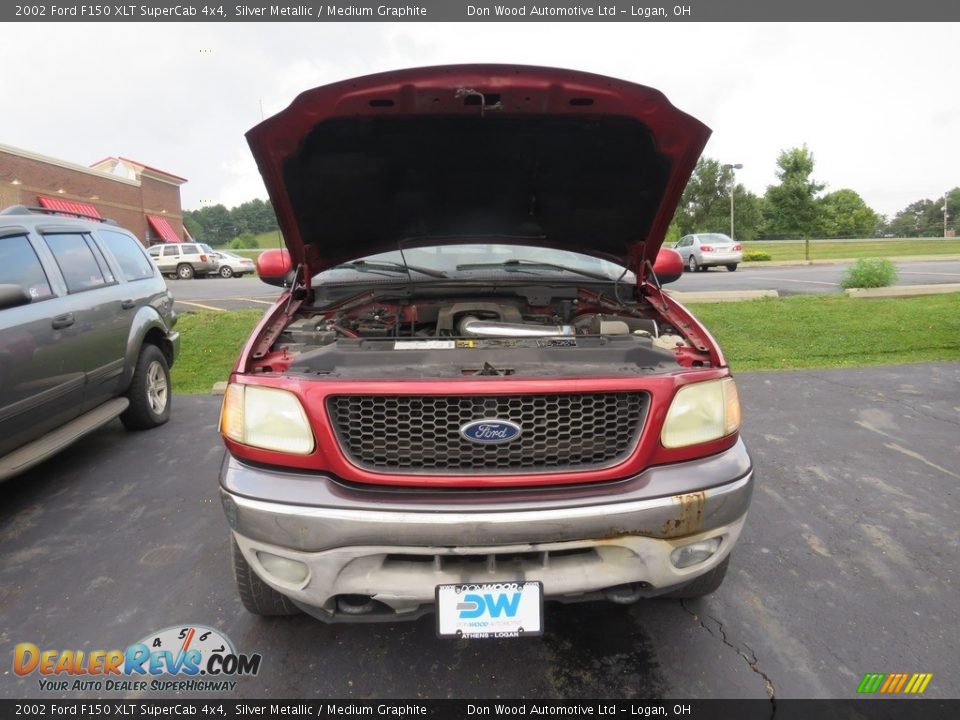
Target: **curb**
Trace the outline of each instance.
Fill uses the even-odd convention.
[[[212,387],[211,392],[212,395],[224,395],[227,385],[227,381],[220,381],[215,383]]]
[[[941,284],[898,286],[875,288],[851,288],[843,291],[848,297],[865,299],[876,298],[911,297],[955,293],[960,292],[960,283],[945,283]]]
[[[674,291],[666,290],[667,294],[681,303],[692,302],[736,302],[754,300],[764,298],[778,298],[780,293],[776,290],[742,290],[720,291]]]
[[[764,261],[744,261],[740,266],[749,268],[758,267],[773,267],[796,266],[823,265],[850,263],[854,262],[859,258],[832,258],[830,259],[796,260]],[[893,262],[916,262],[943,261],[953,261],[960,260],[960,255],[916,255],[914,256],[888,256],[884,258]]]

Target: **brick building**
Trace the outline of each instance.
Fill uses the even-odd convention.
[[[88,167],[0,144],[0,208],[18,204],[64,210],[113,219],[136,235],[147,245],[159,242],[177,242],[185,239],[179,188],[186,179],[125,158],[115,157],[106,158]]]

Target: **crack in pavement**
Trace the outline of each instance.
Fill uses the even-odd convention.
[[[807,372],[802,374],[812,379],[818,379],[839,387],[844,388],[865,399],[876,401],[887,402],[903,406],[924,417],[937,421],[960,426],[960,422],[949,417],[944,417],[935,411],[931,412],[913,405],[904,399],[883,395],[878,396],[876,391],[869,391],[857,386],[851,385],[826,377]]]
[[[744,642],[741,646],[735,645],[729,641],[723,623],[716,618],[706,613],[703,614],[715,623],[719,632],[719,636],[701,619],[699,615],[688,607],[686,600],[681,599],[680,603],[682,608],[704,629],[713,637],[718,637],[726,645],[735,651],[745,661],[752,671],[763,678],[767,694],[771,704],[771,720],[776,714],[776,689],[772,680],[759,666],[759,660],[754,650]],[[748,655],[742,648],[746,649],[750,653]]]

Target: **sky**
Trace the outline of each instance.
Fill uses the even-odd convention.
[[[935,199],[960,183],[960,96],[955,83],[960,24],[574,23],[312,23],[78,23],[9,25],[0,49],[0,143],[86,165],[108,156],[125,156],[189,179],[181,190],[184,210],[221,202],[229,207],[266,194],[244,138],[247,129],[280,110],[305,89],[364,74],[405,67],[468,62],[520,63],[572,68],[614,76],[660,89],[676,106],[711,126],[713,134],[704,154],[725,163],[743,163],[736,178],[757,195],[776,182],[776,158],[781,150],[806,144],[815,157],[814,178],[833,190],[852,187],[877,212],[890,216],[919,198]]]

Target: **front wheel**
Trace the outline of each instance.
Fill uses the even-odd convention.
[[[154,345],[147,344],[143,346],[140,352],[127,395],[131,405],[119,416],[127,430],[140,430],[154,428],[167,422],[170,416],[171,388],[168,362],[162,351]]]
[[[699,270],[699,266],[694,256],[692,254],[688,261],[687,265],[689,272],[696,272]]]
[[[223,278],[231,278],[234,274],[231,268],[225,265],[219,269],[219,275]]]
[[[234,575],[237,588],[241,601],[246,610],[254,614],[264,616],[285,616],[299,614],[299,610],[289,599],[262,581],[252,569],[240,550],[235,540],[231,540]]]

